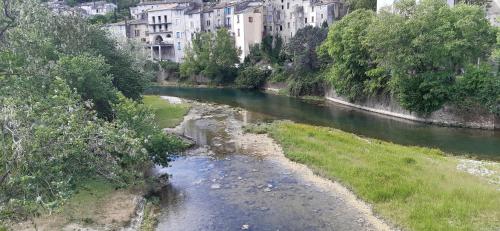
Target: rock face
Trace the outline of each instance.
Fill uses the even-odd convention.
[[[465,111],[449,105],[445,105],[442,109],[436,111],[427,116],[420,115],[402,108],[397,102],[396,100],[389,95],[371,96],[366,98],[366,100],[358,102],[350,102],[345,98],[338,95],[332,88],[326,92],[325,96],[328,100],[345,105],[372,112],[396,117],[410,120],[447,126],[460,127],[476,128],[493,130],[494,129],[500,129],[500,118],[484,110]]]

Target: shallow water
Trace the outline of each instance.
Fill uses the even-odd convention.
[[[193,110],[177,131],[196,140],[199,145],[171,162],[171,166],[167,168],[156,167],[155,173],[167,173],[171,175],[169,184],[160,193],[162,212],[157,230],[180,230],[184,231],[195,230],[239,230],[243,229],[254,230],[375,230],[374,226],[361,211],[348,202],[345,197],[306,178],[293,168],[283,163],[282,159],[241,150],[235,144],[230,135],[248,120],[253,121],[263,119],[258,115],[235,111],[226,107],[194,106]]]
[[[277,119],[286,119],[298,122],[316,125],[333,127],[360,135],[388,141],[400,144],[439,148],[444,151],[457,154],[467,154],[484,159],[500,160],[500,131],[493,131],[473,129],[443,127],[434,125],[413,122],[380,115],[336,104],[324,102],[313,102],[290,97],[267,94],[256,91],[246,91],[234,89],[200,88],[154,87],[149,89],[149,93],[174,96],[208,102],[218,103],[243,108],[254,113],[259,113],[268,120]]]

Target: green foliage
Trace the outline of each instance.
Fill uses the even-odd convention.
[[[11,2],[9,9],[13,12],[15,23],[7,27],[0,44],[0,118],[0,202],[0,220],[26,218],[48,210],[53,210],[71,196],[76,185],[90,178],[95,178],[122,185],[128,184],[144,177],[143,168],[151,162],[166,164],[169,155],[179,147],[179,140],[163,134],[155,124],[152,111],[129,98],[140,99],[145,78],[142,64],[130,55],[128,46],[117,47],[111,39],[107,38],[104,31],[80,18],[72,16],[54,15],[35,1]]]
[[[86,54],[72,57],[68,56],[61,57],[56,68],[54,75],[59,76],[66,80],[68,85],[72,88],[76,89],[77,93],[81,96],[83,100],[91,100],[94,104],[94,109],[97,111],[101,118],[106,118],[110,119],[112,117],[111,102],[115,100],[116,93],[112,83],[112,78],[107,74],[109,70],[110,66],[106,64],[103,57],[96,57]]]
[[[241,88],[257,89],[263,86],[264,85],[266,80],[269,75],[269,71],[265,70],[262,70],[254,66],[248,66],[241,70],[238,76],[235,81],[236,85]]]
[[[460,4],[452,8],[442,1],[425,0],[417,4],[413,1],[399,1],[395,8],[397,13],[383,12],[377,15],[370,11],[358,10],[348,15],[331,27],[327,40],[318,50],[320,57],[327,54],[332,60],[331,70],[327,76],[337,93],[353,101],[358,101],[369,95],[384,94],[393,94],[404,108],[422,114],[428,114],[443,107],[446,103],[459,103],[455,98],[463,98],[466,87],[458,85],[457,76],[467,73],[478,73],[473,70],[475,64],[487,61],[494,47],[496,31],[485,18],[483,10],[480,6]],[[476,103],[468,103],[470,108],[482,107],[494,112],[497,95],[491,95],[492,100],[485,100],[480,97],[468,97]],[[496,83],[486,75],[484,84],[492,84],[491,88],[484,85],[480,89],[493,89]],[[498,53],[493,51],[492,61],[496,62],[495,70],[498,70]],[[498,94],[497,92],[486,90],[491,94]]]
[[[367,75],[367,72],[376,67],[374,66],[366,45],[364,42],[369,27],[375,19],[374,12],[367,10],[357,10],[346,16],[339,22],[331,26],[326,40],[320,49],[322,53],[326,53],[332,58],[333,62],[330,73],[326,76],[338,93],[345,96],[350,100],[358,100],[364,97],[364,90],[365,82],[370,80],[370,76]]]
[[[195,38],[193,39],[191,48],[187,49],[186,52],[184,61],[180,66],[180,71],[181,77],[185,78],[197,75],[202,75],[209,78],[216,83],[229,83],[233,81],[237,73],[236,64],[239,63],[238,51],[234,45],[234,38],[231,37],[227,29],[219,29],[215,36],[210,33],[205,33],[197,34]]]
[[[263,57],[266,61],[267,62],[273,64],[282,62],[281,51],[282,51],[283,43],[282,38],[279,36],[272,37],[274,36],[266,35],[262,40],[261,49],[263,56]]]
[[[350,11],[352,10],[352,11],[360,9],[363,9],[375,11],[376,10],[377,2],[376,0],[347,0],[346,2],[348,6]]]
[[[453,102],[459,107],[470,110],[472,108],[477,107],[477,104],[483,105],[486,109],[500,116],[500,76],[493,74],[490,66],[482,65],[478,67],[476,66],[469,67],[464,74],[458,77],[456,81],[453,98]]]

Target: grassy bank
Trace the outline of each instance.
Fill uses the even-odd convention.
[[[305,125],[288,122],[276,122],[266,129],[273,138],[282,145],[286,156],[292,160],[305,164],[322,176],[339,181],[349,188],[362,199],[372,204],[376,213],[390,221],[406,229],[415,230],[500,230],[500,194],[495,185],[488,184],[485,179],[462,172],[457,170],[458,158],[446,156],[440,151],[432,149],[398,145],[373,139],[362,138],[352,134],[333,129]]]
[[[167,100],[162,99],[158,96],[149,95],[144,97],[143,102],[148,105],[153,109],[155,113],[155,117],[156,121],[161,128],[173,127],[179,124],[183,119],[184,115],[188,112],[190,108],[188,104],[170,104]]]

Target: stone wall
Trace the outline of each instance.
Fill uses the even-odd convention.
[[[272,83],[266,82],[266,83],[263,88],[266,90],[275,92],[279,92],[281,90],[286,88],[287,87],[287,83],[285,82]]]
[[[489,129],[500,129],[500,118],[484,110],[466,111],[460,110],[452,106],[446,105],[441,109],[434,112],[427,116],[424,116],[413,113],[401,107],[396,100],[389,95],[385,95],[369,97],[365,100],[361,102],[350,102],[342,96],[337,95],[333,89],[326,91],[325,98],[334,102],[372,112],[410,120],[449,126]]]

